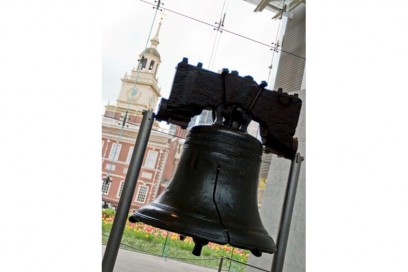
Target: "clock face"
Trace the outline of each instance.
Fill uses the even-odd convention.
[[[134,87],[130,89],[129,94],[130,97],[135,97],[137,95],[138,91],[136,87]]]
[[[133,88],[129,89],[128,94],[128,98],[133,100],[139,97],[140,95],[140,90],[136,87],[131,87]]]

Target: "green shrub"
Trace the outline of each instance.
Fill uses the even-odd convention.
[[[106,218],[110,218],[115,216],[115,210],[108,208],[110,209],[104,209],[102,210],[102,214],[105,215]]]

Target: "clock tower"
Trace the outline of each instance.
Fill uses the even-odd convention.
[[[161,20],[155,34],[151,39],[149,47],[139,54],[138,58],[137,67],[131,70],[130,74],[126,73],[121,80],[122,84],[115,105],[105,105],[105,111],[102,121],[102,200],[114,206],[118,205],[124,185],[132,156],[135,146],[135,140],[138,136],[143,116],[143,111],[155,108],[160,96],[160,92],[156,75],[161,62],[161,58],[157,48],[159,44],[159,36],[161,25]],[[132,199],[131,209],[136,209],[156,198],[158,194],[166,188],[177,164],[182,142],[179,138],[185,138],[185,133],[180,129],[176,129],[176,137],[165,128],[161,127],[158,122],[154,121],[146,150],[135,190]]]
[[[160,96],[160,92],[156,75],[161,61],[160,55],[157,49],[159,42],[159,35],[162,22],[160,21],[157,30],[154,36],[150,41],[150,46],[143,51],[139,55],[137,67],[132,69],[129,76],[127,72],[122,79],[122,85],[116,102],[116,106],[107,105],[105,115],[112,117],[117,117],[116,115],[128,112],[129,117],[141,116],[144,110],[154,109]]]

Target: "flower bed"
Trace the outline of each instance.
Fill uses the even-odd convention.
[[[194,247],[194,243],[191,237],[186,237],[182,242],[179,238],[179,234],[153,227],[140,222],[136,223],[131,223],[127,220],[122,239],[122,247],[132,250],[141,251],[150,254],[162,256],[168,258],[178,259],[182,261],[209,267],[218,268],[221,257],[228,257],[241,262],[246,263],[249,255],[249,251],[236,248],[226,245],[221,245],[210,242],[207,246],[203,247],[201,256],[199,257],[192,255],[192,251]],[[102,217],[103,245],[107,242],[114,218],[114,214],[109,209],[103,210]],[[224,267],[228,267],[233,271],[244,271],[244,266],[234,262],[224,261]]]

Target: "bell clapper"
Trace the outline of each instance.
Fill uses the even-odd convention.
[[[202,247],[208,244],[208,242],[209,241],[194,237],[193,240],[195,244],[194,248],[193,249],[192,254],[196,256],[200,256],[201,255]]]

